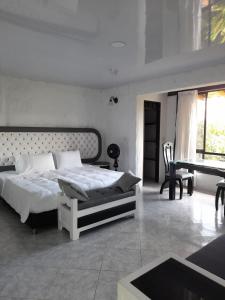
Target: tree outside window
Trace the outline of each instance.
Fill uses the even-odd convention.
[[[213,45],[221,44],[225,43],[225,0],[201,0],[202,14],[201,20],[202,20],[201,24],[202,40],[202,48]]]
[[[198,121],[197,142],[197,153],[199,158],[214,160],[220,160],[225,161],[225,90],[210,92],[199,94],[197,102],[197,117]]]

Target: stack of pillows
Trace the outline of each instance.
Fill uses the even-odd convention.
[[[35,155],[22,155],[15,159],[15,168],[17,173],[23,173],[29,171],[34,170],[42,172],[51,170],[60,169],[70,169],[72,165],[72,167],[82,167],[81,157],[80,154],[79,150],[74,151],[57,152],[53,154],[51,153]]]

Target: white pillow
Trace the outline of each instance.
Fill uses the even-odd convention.
[[[52,153],[46,153],[48,154],[32,155],[21,155],[20,157],[16,158],[15,164],[15,168],[18,173],[23,173],[27,171],[33,170],[44,171],[55,170],[55,166],[53,158]]]
[[[15,162],[15,166],[16,172],[21,173],[25,172],[29,167],[29,156],[25,154],[22,155],[17,157],[16,156]]]
[[[29,156],[29,158],[30,168],[33,170],[44,171],[55,170],[55,166],[53,157],[52,153],[46,153],[48,154],[33,155]]]
[[[77,151],[72,151],[58,152],[54,154],[56,162],[56,165],[57,169],[70,169],[76,167],[82,167],[82,164],[79,150],[75,150]]]

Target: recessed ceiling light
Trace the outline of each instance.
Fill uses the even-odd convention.
[[[116,48],[121,48],[126,46],[126,43],[121,41],[115,41],[111,43],[112,46]]]

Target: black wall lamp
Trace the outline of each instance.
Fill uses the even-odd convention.
[[[111,96],[109,100],[109,104],[117,104],[119,100],[118,97]]]

